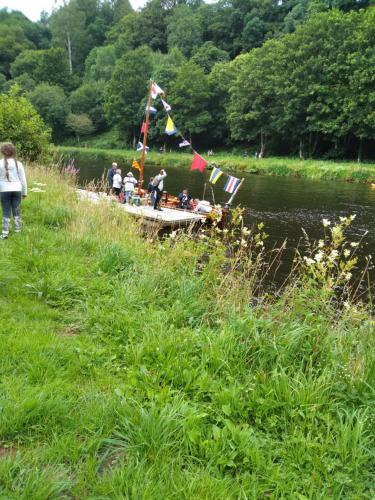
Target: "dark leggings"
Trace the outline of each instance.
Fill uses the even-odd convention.
[[[15,226],[15,228],[18,232],[21,228],[20,212],[21,198],[21,191],[14,191],[10,192],[1,192],[0,195],[2,211],[2,218],[3,234],[7,235],[9,232],[10,223],[11,215],[13,215]]]
[[[162,191],[158,188],[156,187],[154,191],[154,209],[157,209],[159,206],[162,196]]]

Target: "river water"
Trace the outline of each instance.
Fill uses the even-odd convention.
[[[245,221],[249,226],[262,221],[265,225],[264,230],[269,236],[267,246],[272,247],[287,239],[287,245],[290,250],[296,247],[303,236],[303,228],[313,241],[323,237],[322,219],[326,218],[333,222],[338,221],[340,216],[357,215],[355,220],[347,233],[349,241],[358,241],[363,238],[359,254],[362,258],[375,252],[375,189],[368,185],[329,181],[315,181],[290,177],[277,177],[243,174],[245,181],[235,200],[235,204],[239,204],[245,208]],[[172,194],[177,194],[186,186],[193,197],[202,198],[205,184],[208,180],[209,173],[190,172],[189,168],[169,168],[167,172],[168,176],[165,182],[165,189]],[[89,160],[80,158],[76,162],[76,167],[80,168],[80,183],[99,179],[109,167],[96,159]],[[224,203],[230,196],[223,191],[224,180],[220,179],[214,189],[215,203]],[[153,168],[148,169],[146,164],[144,181],[148,181],[148,177],[155,174],[157,169]],[[212,200],[211,190],[207,182],[206,199]],[[290,260],[292,253],[288,252],[284,259]],[[123,175],[128,172],[123,169]]]

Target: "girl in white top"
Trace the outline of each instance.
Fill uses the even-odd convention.
[[[0,149],[4,157],[0,162],[0,195],[2,210],[2,233],[0,239],[7,239],[9,234],[11,217],[13,215],[15,231],[18,234],[21,230],[21,215],[20,211],[21,199],[27,197],[27,185],[24,168],[23,164],[16,159],[16,150],[13,144],[9,143],[4,143]]]
[[[135,185],[137,184],[137,181],[132,173],[133,172],[128,172],[127,176],[125,177],[124,178],[124,183],[125,199],[125,203],[129,203],[130,198],[133,193],[135,189]]]
[[[121,192],[122,184],[121,169],[117,169],[116,172],[116,173],[113,177],[113,191],[116,196],[119,196]]]

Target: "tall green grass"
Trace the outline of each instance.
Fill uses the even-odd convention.
[[[1,242],[0,265],[0,365],[1,387],[0,412],[0,497],[32,499],[63,498],[221,499],[240,498],[374,498],[375,371],[374,324],[367,309],[357,303],[339,310],[318,285],[310,282],[286,290],[279,298],[250,307],[253,286],[241,269],[223,275],[223,260],[213,241],[210,260],[197,273],[198,262],[211,243],[187,235],[160,241],[142,236],[137,224],[114,206],[78,201],[68,181],[51,170],[36,168],[28,170],[29,181],[46,183],[45,193],[31,193],[23,205],[25,231]]]
[[[259,159],[251,157],[246,158],[235,155],[220,153],[212,157],[206,157],[225,170],[241,173],[247,172],[252,174],[280,176],[290,176],[320,180],[332,180],[369,183],[375,182],[375,165],[370,163],[359,164],[354,162],[338,162],[323,160],[300,160],[296,158],[274,157]],[[70,146],[57,146],[55,150],[55,156],[60,156],[80,158],[96,158],[108,164],[113,161],[131,163],[134,157],[134,151],[118,149],[82,148]],[[191,154],[181,153],[176,152],[161,154],[151,152],[147,156],[146,161],[149,166],[189,168],[192,160]]]

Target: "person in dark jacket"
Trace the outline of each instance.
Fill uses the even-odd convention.
[[[113,187],[113,178],[116,173],[118,166],[116,162],[113,162],[111,167],[108,171],[107,176],[108,187],[108,191],[111,192]]]
[[[191,208],[190,201],[191,203],[191,197],[189,194],[188,189],[185,188],[178,196],[179,201],[178,208],[186,210],[190,210]]]
[[[163,192],[164,186],[164,179],[166,178],[167,174],[163,168],[162,170],[160,170],[159,174],[155,176],[152,184],[153,184],[155,196],[154,206],[154,210],[157,210],[162,211],[160,204]]]

